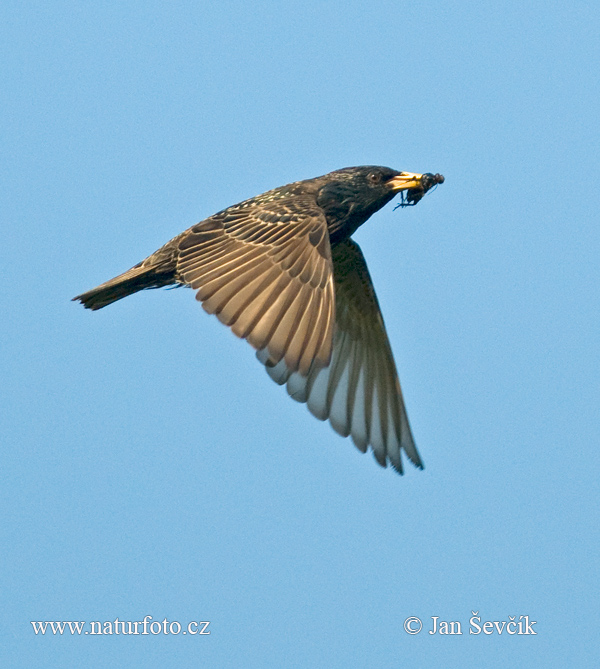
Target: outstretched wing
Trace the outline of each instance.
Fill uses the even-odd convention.
[[[356,446],[364,453],[370,444],[378,464],[385,467],[389,461],[398,472],[402,474],[401,449],[418,468],[423,466],[415,445],[408,421],[395,364],[379,306],[362,252],[356,243],[349,239],[335,246],[332,250],[335,282],[336,324],[331,364],[324,368],[313,367],[305,377],[286,365],[285,359],[272,366],[263,350],[257,353],[258,358],[264,363],[271,378],[281,385],[287,384],[288,393],[299,402],[306,402],[310,411],[321,420],[328,419],[335,430],[343,436],[351,436]]]
[[[273,365],[283,361],[290,370],[306,375],[311,367],[322,367],[330,363],[334,325],[335,303],[331,252],[326,220],[321,209],[307,198],[263,197],[232,207],[198,224],[182,235],[178,241],[177,280],[197,290],[197,298],[208,313],[213,313],[238,336],[245,339],[258,350],[266,351],[265,358]]]

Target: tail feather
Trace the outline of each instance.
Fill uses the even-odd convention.
[[[91,290],[73,298],[73,301],[80,301],[84,307],[93,310],[100,309],[116,301],[141,290],[171,285],[176,283],[173,270],[158,266],[145,266],[141,263],[126,272],[98,286]]]

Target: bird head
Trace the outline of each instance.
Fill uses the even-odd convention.
[[[394,170],[388,167],[372,166],[361,166],[341,169],[318,178],[324,182],[318,193],[317,202],[324,209],[328,222],[330,235],[344,237],[349,236],[372,215],[400,193],[406,193],[402,203],[404,206],[416,204],[428,190],[438,183],[443,183],[444,177],[438,174],[419,174]]]

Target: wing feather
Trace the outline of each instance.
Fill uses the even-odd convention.
[[[422,468],[422,463],[415,446],[404,404],[395,364],[378,303],[364,258],[357,244],[348,239],[336,245],[332,250],[335,286],[335,332],[331,362],[325,367],[312,366],[306,376],[288,366],[284,358],[272,361],[266,351],[259,351],[257,357],[264,363],[271,378],[281,385],[286,384],[288,393],[299,402],[306,402],[311,413],[321,420],[328,419],[335,430],[343,436],[350,436],[359,450],[365,452],[370,447],[377,462],[382,466],[392,465],[397,472],[402,473],[401,449],[416,466]]]
[[[292,194],[273,200],[257,198],[228,209],[194,226],[178,239],[177,280],[194,288],[206,311],[214,314],[238,336],[245,339],[257,349],[267,349],[269,364],[274,365],[283,359],[292,371],[299,371],[306,376],[311,367],[318,368],[330,363],[334,329],[335,299],[331,253],[326,221],[322,210],[307,196],[304,200]]]

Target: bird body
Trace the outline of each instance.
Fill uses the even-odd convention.
[[[329,419],[336,432],[349,436],[363,453],[370,444],[376,459],[383,467],[389,462],[402,474],[401,449],[415,465],[422,468],[407,419],[395,365],[375,293],[361,250],[350,238],[357,228],[401,191],[406,192],[406,204],[416,204],[433,185],[444,182],[441,175],[406,173],[375,165],[342,169],[316,178],[288,184],[224,209],[186,230],[130,270],[73,299],[81,302],[87,308],[96,310],[140,290],[181,284],[197,290],[196,296],[208,313],[213,313],[238,336],[247,340],[257,351],[257,356],[276,383],[285,384],[291,397],[307,404],[312,413],[322,420]]]

